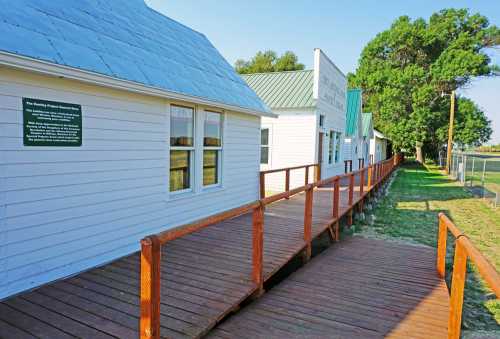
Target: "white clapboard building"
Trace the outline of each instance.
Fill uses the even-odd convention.
[[[387,153],[391,152],[389,148],[389,141],[385,135],[378,131],[374,130],[373,136],[370,142],[370,155],[374,162],[379,162],[385,160],[391,156]]]
[[[362,119],[362,89],[349,89],[347,92],[346,117],[345,138],[343,151],[344,155],[344,161],[350,161],[351,163],[347,166],[349,171],[350,169],[355,170],[359,169],[360,160],[362,157],[363,140]]]
[[[154,11],[141,0],[31,1],[12,1],[0,11],[0,299],[56,279],[65,277],[137,251],[142,237],[253,201],[259,198],[260,119],[273,114],[224,59],[204,35]]]
[[[242,76],[273,112],[277,114],[279,118],[270,118],[264,117],[262,121],[261,156],[261,169],[266,170],[297,166],[316,163],[320,163],[320,174],[323,179],[343,172],[342,145],[345,127],[346,77],[332,61],[319,49],[314,49],[314,69],[310,70],[251,74]],[[267,175],[266,188],[271,191],[281,191],[284,187],[284,172]],[[291,182],[290,187],[296,187],[304,184],[304,170],[291,171],[290,178]],[[311,179],[313,174],[311,170]]]

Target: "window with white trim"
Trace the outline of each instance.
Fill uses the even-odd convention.
[[[264,128],[262,129],[261,130],[261,152],[260,163],[262,164],[266,164],[266,166],[269,162],[269,128]]]
[[[181,106],[171,105],[170,112],[170,178],[169,183],[171,192],[184,191],[192,189],[193,166],[194,152],[194,108]]]
[[[332,130],[331,129],[329,134],[330,136],[328,148],[328,164],[332,164],[333,163],[334,153],[334,149],[336,133]]]
[[[336,138],[334,156],[334,161],[335,163],[339,163],[340,162],[340,158],[341,142],[342,134],[339,132],[336,133]]]
[[[203,147],[203,186],[220,185],[221,173],[222,145],[222,128],[223,118],[222,113],[210,111],[205,111],[203,119],[204,126]]]

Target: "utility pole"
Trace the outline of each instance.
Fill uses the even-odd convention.
[[[448,174],[450,173],[451,157],[452,153],[453,133],[454,116],[455,112],[455,91],[453,90],[450,95],[451,99],[450,110],[450,116],[449,127],[448,138],[446,168],[446,173]]]

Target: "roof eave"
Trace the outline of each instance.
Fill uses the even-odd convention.
[[[47,75],[75,80],[95,85],[158,97],[174,100],[178,100],[190,102],[197,104],[211,106],[238,112],[258,116],[275,117],[279,116],[269,111],[261,111],[223,103],[199,97],[187,95],[137,83],[132,81],[120,79],[97,73],[76,68],[53,63],[3,51],[0,51],[0,66],[4,66]]]

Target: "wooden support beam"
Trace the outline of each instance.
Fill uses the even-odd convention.
[[[264,206],[265,205],[261,204],[253,210],[252,220],[253,226],[252,256],[252,279],[258,287],[257,295],[260,296],[263,291],[263,251],[264,241],[263,237],[264,231]]]
[[[306,244],[305,261],[307,261],[310,259],[312,250],[312,221],[313,199],[313,185],[307,187],[306,191],[306,195],[304,213],[304,240]]]
[[[439,217],[438,235],[437,248],[437,272],[439,277],[445,279],[445,260],[446,256],[447,236],[447,227],[441,217]]]
[[[151,236],[141,240],[141,251],[140,294],[140,338],[143,339],[149,338],[160,339],[160,282],[161,246],[160,242],[156,236]]]
[[[267,173],[261,172],[260,173],[260,197],[261,199],[265,198],[265,174]]]
[[[340,194],[340,179],[341,178],[337,177],[334,182],[333,199],[333,216],[336,220],[335,227],[335,241],[339,241],[340,239],[340,233],[339,235],[340,229],[339,216]]]
[[[448,324],[448,339],[459,339],[461,330],[463,301],[466,273],[467,253],[462,243],[462,236],[456,239],[454,259],[452,280],[450,298],[450,306]]]

